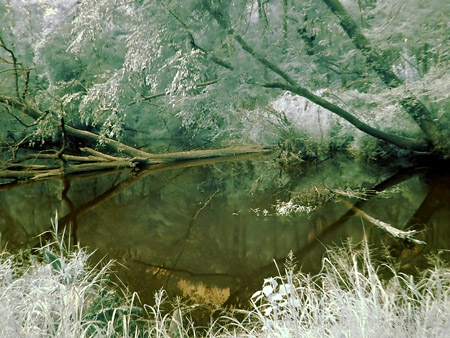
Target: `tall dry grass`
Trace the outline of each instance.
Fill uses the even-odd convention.
[[[198,336],[217,337],[447,337],[450,331],[450,268],[437,260],[433,266],[415,278],[398,272],[388,265],[378,265],[372,260],[367,244],[363,244],[360,248],[350,247],[333,248],[323,257],[321,273],[313,276],[296,271],[294,256],[286,262],[285,273],[265,280],[261,289],[251,297],[251,310],[236,310],[220,317],[205,328],[196,327],[185,306],[179,303],[167,310],[168,299],[162,290],[155,294],[155,306],[136,307],[136,297],[111,287],[110,274],[111,263],[91,268],[88,263],[89,256],[85,250],[78,248],[68,249],[63,240],[63,234],[57,234],[57,217],[54,222],[53,242],[32,253],[10,254],[3,252],[0,256],[0,337],[194,337]],[[381,279],[381,269],[388,270],[392,276],[388,279]]]

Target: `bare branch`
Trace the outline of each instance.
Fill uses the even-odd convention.
[[[283,53],[287,53],[288,37],[288,27],[287,23],[288,11],[288,0],[282,0],[283,4]]]
[[[15,84],[16,95],[19,99],[20,96],[19,83],[18,64],[17,59],[13,51],[7,47],[1,35],[0,36],[0,47],[1,47],[10,54],[11,57],[13,61],[14,70]]]
[[[199,83],[193,86],[194,89],[208,86],[215,83],[219,82],[219,79],[216,79],[208,81],[200,83]],[[153,94],[142,98],[143,101],[149,101],[156,98],[165,96],[168,94],[165,92],[160,92],[162,93]],[[133,101],[128,105],[132,105],[137,103],[137,101]]]
[[[192,47],[195,49],[199,50],[205,54],[207,56],[215,63],[227,69],[232,70],[234,69],[232,65],[226,61],[223,60],[217,57],[213,54],[197,44],[194,37],[193,33],[189,30],[189,28],[179,15],[174,11],[170,9],[168,9],[169,12],[175,19],[178,22],[182,25],[188,36]]]
[[[346,200],[341,201],[347,206],[357,215],[367,220],[374,225],[390,234],[394,237],[409,241],[415,244],[421,245],[426,243],[420,240],[415,239],[413,236],[417,234],[417,231],[413,230],[405,231],[398,229],[387,223],[377,219],[369,215]]]
[[[26,100],[25,99],[29,89],[29,82],[30,76],[29,78],[30,73],[30,69],[26,69],[24,75],[24,88],[22,94],[22,99]]]
[[[7,104],[4,103],[4,106],[8,114],[16,120],[23,126],[26,128],[32,127],[29,125],[24,122],[17,116],[11,112],[11,107]]]
[[[125,160],[125,158],[122,158],[105,154],[103,153],[87,147],[82,147],[84,148],[80,148],[81,151],[89,153],[95,157],[95,158],[112,161],[117,160]]]

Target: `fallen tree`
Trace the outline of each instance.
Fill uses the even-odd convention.
[[[152,165],[183,161],[192,161],[208,159],[235,157],[241,155],[269,153],[272,149],[265,147],[239,145],[217,149],[195,150],[157,154],[144,151],[106,137],[101,136],[93,132],[79,129],[65,124],[62,117],[59,125],[61,132],[62,145],[59,150],[39,151],[19,157],[14,153],[12,158],[6,161],[0,162],[0,179],[6,179],[7,184],[28,180],[39,181],[87,172],[104,171],[127,168],[137,170]],[[0,95],[0,103],[31,118],[36,122],[44,118],[46,114],[22,98],[13,98]],[[67,154],[66,149],[68,135],[96,144],[101,143],[111,154],[103,152],[87,147],[80,147],[79,151],[84,155]],[[205,164],[205,162],[197,161],[197,165]],[[193,165],[190,162],[182,165]],[[35,164],[39,160],[43,163]]]
[[[161,154],[151,154],[140,151],[141,157],[115,157],[110,155],[106,155],[90,148],[81,148],[80,150],[88,154],[87,156],[47,154],[36,154],[30,155],[10,161],[0,163],[0,179],[10,179],[14,182],[28,180],[39,181],[66,176],[71,176],[87,172],[106,171],[128,168],[132,170],[137,171],[149,166],[153,166],[159,164],[168,164],[172,162],[184,162],[175,167],[185,167],[215,163],[219,159],[228,160],[246,159],[251,157],[242,155],[257,155],[271,152],[272,150],[268,148],[249,146],[237,146],[217,149],[199,150]],[[54,160],[54,163],[44,164],[31,164],[22,162],[40,160]],[[165,166],[165,170],[175,168],[172,166]],[[216,161],[206,161],[204,160],[211,159]],[[12,184],[8,180],[6,184]]]

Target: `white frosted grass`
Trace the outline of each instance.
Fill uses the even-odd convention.
[[[287,202],[280,201],[274,206],[276,214],[276,215],[283,216],[285,216],[298,213],[301,214],[308,214],[314,211],[314,207],[307,205],[303,205],[295,203],[291,200]]]
[[[329,139],[331,130],[335,125],[342,122],[346,127],[345,133],[353,133],[355,132],[354,128],[345,121],[329,111],[313,103],[302,97],[290,94],[291,93],[285,93],[272,102],[273,107],[276,111],[284,113],[287,119],[294,129],[299,131],[307,136],[316,140]]]
[[[4,253],[0,255],[0,337],[194,337],[198,336],[217,337],[412,337],[445,337],[450,331],[450,270],[440,262],[417,278],[398,273],[387,266],[380,266],[394,276],[387,280],[381,280],[379,268],[371,260],[367,243],[358,250],[349,247],[335,248],[327,252],[322,261],[322,270],[318,275],[312,276],[296,271],[292,254],[286,264],[286,273],[265,280],[261,289],[251,297],[252,310],[237,310],[219,318],[207,328],[197,328],[189,314],[190,308],[178,302],[173,306],[173,310],[167,311],[167,296],[163,290],[156,292],[154,306],[145,305],[142,309],[133,306],[137,296],[121,299],[107,285],[110,263],[98,271],[90,268],[87,263],[88,256],[84,250],[78,248],[68,251],[54,228],[55,242],[44,247],[36,254],[25,256],[26,260]]]
[[[388,282],[381,280],[373,265],[366,245],[362,254],[342,250],[330,251],[324,259],[321,273],[313,277],[300,273],[296,274],[288,268],[286,275],[265,280],[263,288],[252,296],[253,311],[248,313],[250,321],[257,322],[257,329],[247,330],[245,324],[240,324],[240,337],[443,337],[447,335],[450,329],[450,268],[436,268],[426,271],[418,282],[411,277],[396,273],[391,269],[393,276]]]
[[[77,249],[69,252],[65,249],[62,242],[56,242],[40,249],[38,256],[29,256],[31,265],[26,268],[20,266],[13,256],[6,257],[4,252],[0,258],[0,337],[84,337],[89,332],[102,331],[96,322],[88,318],[91,303],[99,297],[100,293],[105,291],[102,286],[103,280],[110,265],[108,264],[97,272],[87,268],[87,262],[88,256],[85,251]]]

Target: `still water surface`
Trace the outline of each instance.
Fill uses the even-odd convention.
[[[75,240],[95,253],[93,259],[114,259],[122,264],[114,266],[120,278],[146,302],[151,302],[153,293],[162,287],[171,295],[187,296],[196,302],[213,302],[217,304],[244,304],[249,294],[261,285],[263,278],[277,274],[273,259],[281,264],[291,250],[305,271],[317,272],[325,247],[351,238],[355,243],[367,237],[372,247],[391,251],[406,272],[424,264],[424,253],[450,250],[450,178],[442,173],[436,174],[425,168],[390,171],[372,166],[349,157],[339,156],[316,165],[298,166],[293,170],[281,170],[271,156],[243,160],[191,166],[176,165],[138,172],[122,171],[92,177],[63,179],[0,189],[0,218],[1,246],[11,250],[38,244],[36,236],[50,228],[50,220],[58,210],[61,225],[71,224]],[[426,241],[426,245],[413,247],[392,237],[359,216],[352,216],[343,200],[350,202],[371,216],[397,227],[421,230],[417,238]]]

